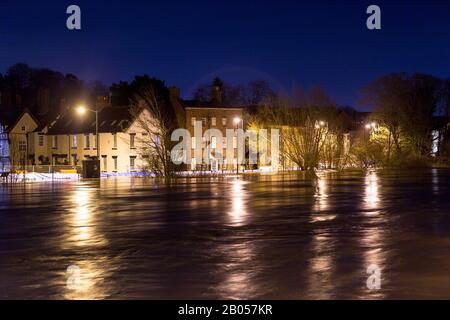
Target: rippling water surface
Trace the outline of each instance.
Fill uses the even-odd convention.
[[[170,187],[142,178],[111,178],[94,181],[22,184],[12,187],[0,185],[0,298],[91,299],[189,299],[208,298],[257,299],[264,298],[283,299],[450,298],[450,171],[432,169],[421,171],[324,174],[316,181],[310,183],[297,175],[251,176],[186,179]],[[379,266],[381,273],[381,290],[369,290],[366,285],[367,269],[372,264]]]

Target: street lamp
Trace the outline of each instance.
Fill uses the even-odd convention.
[[[98,126],[98,111],[96,108],[95,110],[91,109],[88,108],[83,105],[79,105],[76,110],[79,115],[84,115],[87,111],[95,113],[95,130],[96,140],[97,156],[97,160],[100,160],[100,147],[99,143]]]
[[[239,160],[238,137],[237,130],[236,132],[236,148],[237,156],[236,160],[237,162],[237,166],[236,170],[238,176],[239,173]],[[242,120],[242,130],[243,128],[243,120],[241,118],[237,117],[236,116],[233,120],[235,125],[235,128],[238,129],[238,125]]]
[[[366,133],[368,131],[374,130],[377,126],[377,123],[375,122],[371,122],[373,123],[368,123],[365,125],[365,129],[366,129],[364,132],[365,140],[367,140]],[[369,132],[369,136],[370,138],[370,133],[372,132]]]

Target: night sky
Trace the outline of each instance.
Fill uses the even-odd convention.
[[[350,0],[322,1],[251,1],[247,0],[171,1],[9,1],[0,0],[0,72],[5,72],[8,66],[17,62],[25,62],[34,67],[47,67],[67,73],[73,73],[85,80],[100,80],[108,84],[120,80],[130,80],[134,75],[145,73],[165,80],[167,84],[180,86],[184,97],[189,97],[192,89],[218,75],[228,82],[239,83],[252,79],[267,79],[277,88],[290,91],[294,82],[304,87],[319,84],[326,88],[339,104],[347,104],[362,109],[358,104],[359,90],[373,78],[387,73],[399,71],[430,73],[440,77],[450,77],[450,0],[402,1],[354,1]],[[71,4],[80,5],[82,12],[82,31],[69,31],[66,27],[66,7]],[[382,12],[382,30],[369,31],[366,27],[366,7],[371,4],[380,5]]]

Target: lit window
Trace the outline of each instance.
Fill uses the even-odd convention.
[[[130,158],[130,169],[133,170],[135,169],[135,161],[136,157],[132,156]]]
[[[216,117],[212,117],[211,120],[212,126],[216,126]]]
[[[103,171],[107,171],[107,156],[105,155],[102,156],[103,162]]]
[[[85,134],[85,148],[90,148],[90,136],[89,134]]]
[[[113,135],[113,148],[117,148],[117,135],[115,132]]]
[[[74,135],[72,137],[72,146],[73,148],[77,148],[77,137],[78,136]]]
[[[224,117],[222,119],[222,125],[225,126],[227,125],[227,119],[228,118]]]
[[[212,149],[216,149],[217,143],[217,139],[214,135],[211,139],[211,145]]]
[[[117,156],[113,156],[113,159],[114,171],[117,171],[118,165],[118,158]]]
[[[52,148],[55,149],[58,147],[58,136],[54,135],[56,136],[52,136]]]
[[[19,146],[19,151],[26,151],[26,141],[19,141],[18,148]]]
[[[192,126],[194,126],[196,121],[196,119],[197,118],[193,117],[192,116],[191,121]]]
[[[131,149],[135,148],[135,134],[133,133],[134,134],[130,134],[130,148],[133,148]]]
[[[44,134],[43,136],[42,134],[38,136],[38,143],[39,147],[43,147],[44,145]]]
[[[205,126],[206,126],[207,121],[206,117],[203,117],[202,120],[202,125]]]

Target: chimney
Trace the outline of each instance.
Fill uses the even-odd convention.
[[[213,89],[212,102],[215,104],[221,105],[222,103],[222,91],[220,87],[218,86],[214,86]]]
[[[216,77],[213,81],[212,94],[212,101],[210,101],[214,104],[221,105],[223,101],[223,83],[220,79]]]

